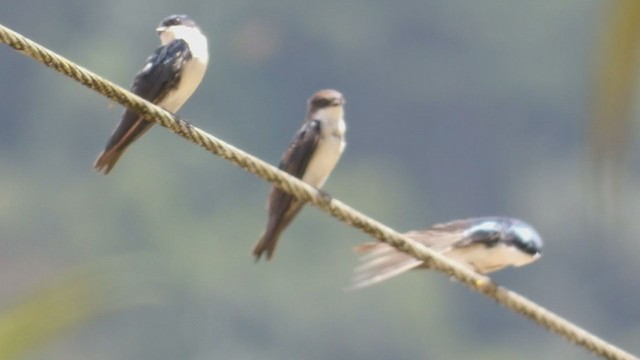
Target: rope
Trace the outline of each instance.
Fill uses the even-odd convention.
[[[179,117],[141,98],[13,31],[0,24],[0,41],[25,55],[30,57],[140,114],[146,119],[157,123],[207,150],[268,181],[297,198],[307,201],[345,223],[360,230],[369,235],[425,262],[427,266],[443,273],[476,291],[489,297],[501,305],[524,316],[573,343],[583,347],[595,354],[607,359],[639,359],[634,356],[594,335],[520,295],[499,286],[488,278],[465,268],[440,254],[382,224],[339,201],[323,195],[315,188],[263,161],[193,126]]]

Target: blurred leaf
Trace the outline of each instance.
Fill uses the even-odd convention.
[[[601,198],[599,204],[610,210],[613,209],[607,201],[614,201],[623,192],[618,190],[624,177],[626,159],[628,155],[632,123],[631,118],[632,96],[635,85],[638,49],[640,38],[640,3],[636,0],[616,0],[611,2],[612,6],[604,21],[597,57],[593,94],[592,122],[590,130],[591,147],[597,184]]]
[[[56,339],[105,314],[142,304],[159,303],[158,282],[166,281],[157,268],[159,260],[154,256],[133,253],[123,256],[109,257],[76,269],[58,280],[49,282],[29,295],[0,312],[0,360],[19,358],[27,352],[45,343]]]
[[[76,273],[68,276],[55,284],[47,286],[37,291],[23,301],[0,313],[0,359],[14,359],[19,357],[29,350],[45,342],[62,335],[73,328],[95,317],[104,307],[101,284],[87,273]]]

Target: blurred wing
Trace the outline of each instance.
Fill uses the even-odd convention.
[[[424,230],[428,231],[439,232],[446,232],[450,233],[457,232],[462,232],[470,228],[473,224],[477,222],[477,218],[467,218],[469,219],[456,220],[444,223],[436,224]]]
[[[412,231],[405,233],[405,235],[437,251],[445,251],[451,247],[458,246],[465,241],[464,236],[464,232],[470,228],[473,223],[473,219],[462,219],[440,224],[436,224],[426,229],[422,230]]]
[[[360,258],[361,265],[356,268],[352,281],[352,285],[348,289],[353,290],[373,285],[401,274],[409,270],[420,267],[424,262],[402,252],[387,244],[379,242],[371,242],[354,247],[355,252],[362,255]],[[462,232],[460,231],[448,232],[430,228],[425,230],[408,232],[405,235],[429,247],[446,255],[446,251],[460,241]]]
[[[401,274],[401,273],[420,266],[422,262],[406,254],[399,251],[387,244],[383,243],[371,242],[354,247],[355,252],[361,255],[360,259],[361,265],[356,268],[352,280],[352,284],[346,290],[354,290],[370,286]]]

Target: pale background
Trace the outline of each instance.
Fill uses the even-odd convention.
[[[493,279],[634,353],[640,353],[639,282],[640,225],[631,211],[625,225],[614,224],[589,211],[587,131],[594,57],[606,3],[596,0],[480,1],[179,1],[120,0],[102,1],[52,0],[3,4],[0,22],[126,88],[159,41],[153,29],[162,18],[173,13],[191,14],[210,38],[212,61],[201,87],[179,113],[201,128],[276,165],[303,118],[307,96],[327,86],[342,91],[347,99],[348,148],[325,189],[337,198],[401,231],[454,219],[486,215],[504,215],[522,218],[535,226],[546,241],[542,260],[530,266],[496,273]],[[308,206],[282,237],[273,262],[255,264],[249,253],[266,223],[267,184],[157,126],[131,147],[108,177],[93,172],[92,164],[120,117],[123,108],[4,46],[0,46],[0,310],[8,311],[38,290],[84,268],[100,267],[119,290],[100,295],[110,309],[37,344],[25,356],[31,359],[586,359],[588,353],[437,273],[415,272],[360,292],[343,293],[357,259],[350,248],[369,238]],[[618,204],[622,210],[637,208],[639,187],[634,185]],[[638,184],[638,171],[631,170],[632,184]]]

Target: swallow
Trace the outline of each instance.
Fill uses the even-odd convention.
[[[319,189],[323,186],[339,160],[346,146],[345,136],[346,128],[344,117],[345,100],[342,94],[335,90],[321,90],[309,98],[307,105],[307,114],[301,129],[295,135],[292,142],[283,155],[279,165],[280,169]],[[303,207],[305,203],[273,185],[268,200],[268,223],[265,231],[253,249],[253,255],[257,262],[264,253],[267,260],[272,258],[278,239],[281,234]]]
[[[530,263],[540,258],[543,242],[540,236],[532,226],[520,220],[506,217],[482,217],[451,221],[447,223],[434,225],[424,230],[407,232],[404,235],[481,274],[485,274],[500,270],[508,266],[519,267]],[[401,274],[411,269],[428,268],[423,262],[384,243],[372,242],[360,245],[354,248],[355,253],[361,254],[361,265],[356,269],[350,289],[356,289],[370,286]]]
[[[164,19],[156,29],[161,41],[161,45],[147,60],[142,69],[137,73],[130,90],[137,95],[173,113],[179,110],[195,91],[204,77],[208,62],[208,49],[207,38],[201,31],[196,22],[186,15],[171,15]],[[125,151],[127,147],[146,132],[153,124],[134,111],[126,109],[120,122],[116,127],[103,150],[97,158],[94,164],[96,171],[108,174]]]

